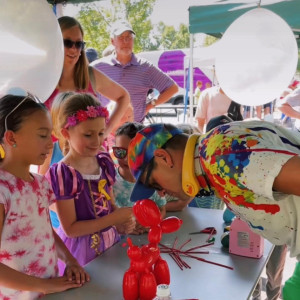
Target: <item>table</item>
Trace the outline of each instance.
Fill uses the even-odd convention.
[[[188,116],[189,114],[189,109],[190,109],[189,105],[186,106],[183,104],[176,105],[165,103],[167,104],[161,104],[152,109],[149,113],[149,118],[151,118],[153,123],[156,123],[163,122],[162,118],[167,116],[170,117],[177,117],[177,121],[179,122],[179,120],[180,112],[184,112],[185,107],[186,107],[186,111]],[[194,105],[194,110],[196,109],[196,105]]]
[[[177,232],[169,234],[164,234],[161,243],[172,247],[175,237],[178,237],[178,245],[184,243],[190,236],[193,240],[188,244],[188,248],[206,243],[207,234],[189,235],[189,233],[211,226],[215,227],[217,230],[215,245],[209,247],[203,248],[209,250],[211,254],[203,254],[197,256],[219,263],[231,266],[235,269],[233,270],[187,258],[183,259],[193,268],[181,270],[178,267],[168,254],[162,254],[162,257],[167,260],[170,269],[171,277],[171,289],[173,300],[196,298],[200,300],[220,299],[225,300],[230,300],[234,299],[243,300],[249,299],[264,267],[268,260],[273,248],[272,244],[265,240],[264,254],[260,259],[250,258],[230,254],[221,246],[220,237],[223,232],[224,223],[222,218],[223,210],[206,209],[187,207],[181,212],[167,214],[179,216],[183,221],[183,225]],[[127,248],[122,246],[126,239],[122,239],[120,243],[116,244],[102,255],[87,265],[86,269],[92,277],[91,281],[80,288],[46,296],[44,299],[67,300],[97,299],[114,300],[122,300],[122,281],[124,272],[129,268],[129,260],[126,253]],[[139,236],[131,236],[134,243],[139,245],[148,243],[146,234]]]

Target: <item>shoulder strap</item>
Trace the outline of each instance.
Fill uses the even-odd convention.
[[[97,92],[95,78],[93,68],[92,66],[88,66],[89,76],[92,87],[95,94],[96,96]]]

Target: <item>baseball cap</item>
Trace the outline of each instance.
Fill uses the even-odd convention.
[[[123,32],[128,31],[132,32],[134,34],[136,33],[133,30],[131,25],[126,21],[119,21],[121,22],[116,22],[116,23],[112,25],[111,32],[111,37],[118,36],[122,34]]]
[[[98,55],[97,51],[93,48],[87,48],[85,51],[87,58],[89,62],[90,63],[97,59],[98,59]]]
[[[176,127],[170,124],[156,123],[158,124],[152,124],[139,131],[133,139],[132,139],[128,148],[128,162],[131,172],[135,178],[136,182],[133,190],[131,194],[131,201],[135,202],[135,201],[143,199],[148,198],[154,194],[155,190],[146,186],[142,184],[139,180],[144,171],[151,160],[154,156],[155,150],[161,148],[172,138],[176,135],[180,134],[183,132]]]

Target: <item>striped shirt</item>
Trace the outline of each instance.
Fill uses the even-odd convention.
[[[156,89],[161,93],[176,83],[167,75],[157,68],[151,63],[144,59],[138,57],[133,54],[130,62],[123,66],[116,58],[114,53],[109,56],[94,61],[91,65],[127,89],[130,95],[132,104],[134,111],[134,120],[137,122],[142,122],[145,116],[147,94],[150,89]],[[100,96],[100,102],[104,98],[101,94]]]

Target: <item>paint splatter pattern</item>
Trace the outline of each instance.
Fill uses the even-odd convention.
[[[300,243],[296,237],[298,218],[295,208],[298,204],[300,199],[296,196],[277,193],[272,190],[274,180],[287,160],[296,155],[300,155],[300,136],[272,124],[255,121],[251,122],[239,122],[223,125],[216,128],[200,138],[199,143],[199,155],[202,167],[217,194],[236,214],[246,221],[253,230],[258,232],[276,244],[294,242],[294,253],[300,253]]]

